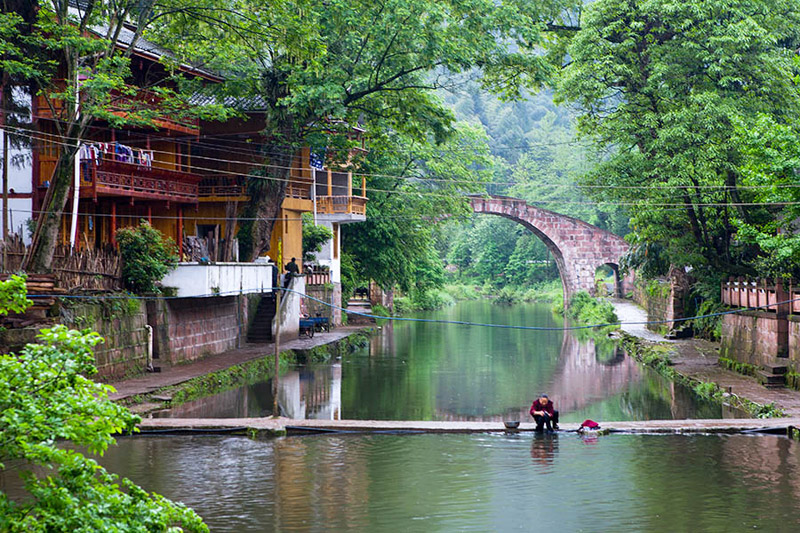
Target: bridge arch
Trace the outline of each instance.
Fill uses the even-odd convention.
[[[565,302],[569,302],[573,294],[583,290],[595,295],[595,274],[598,267],[607,265],[611,267],[619,279],[619,264],[621,257],[629,250],[629,245],[619,236],[575,218],[529,205],[523,200],[515,198],[499,196],[481,197],[470,197],[472,209],[475,213],[498,215],[520,223],[542,240],[554,258],[560,274]],[[632,289],[632,281],[630,276],[617,282],[618,297]]]

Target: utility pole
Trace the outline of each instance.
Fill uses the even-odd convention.
[[[2,175],[3,202],[2,215],[2,237],[3,241],[2,262],[2,271],[6,272],[7,268],[8,224],[8,183],[9,147],[8,132],[6,127],[7,121],[7,112],[8,106],[6,102],[7,98],[6,81],[7,83],[7,75],[4,71],[0,88],[0,129],[2,129],[3,138]]]
[[[279,357],[280,351],[280,311],[281,293],[282,287],[273,287],[273,291],[275,291],[276,297],[275,328],[274,351],[274,367],[273,390],[273,396],[274,400],[273,407],[273,417],[280,417],[278,401],[279,383],[279,371],[280,361]],[[276,267],[279,273],[282,266],[282,239],[278,238],[278,255]],[[280,276],[277,276],[278,283],[280,286]]]

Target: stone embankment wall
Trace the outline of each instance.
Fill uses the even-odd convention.
[[[156,364],[174,365],[192,361],[240,347],[246,337],[249,309],[246,296],[229,296],[223,297],[189,298],[158,300],[150,300],[147,304],[147,319],[154,331],[154,341],[153,354]]]
[[[688,294],[689,281],[684,271],[677,269],[672,269],[665,280],[652,280],[648,281],[637,279],[633,292],[634,300],[642,307],[647,310],[648,320],[655,323],[648,324],[646,328],[659,333],[664,334],[681,324],[674,321],[686,317],[686,298]]]
[[[720,356],[729,359],[758,366],[777,363],[783,363],[795,372],[800,371],[800,315],[779,316],[775,313],[760,311],[742,311],[743,312],[723,316],[721,328],[721,339]]]
[[[721,302],[737,312],[722,316],[720,356],[738,362],[758,366],[777,364],[786,366],[793,372],[800,370],[800,315],[796,314],[798,310],[795,300],[797,293],[789,284],[788,290],[780,280],[732,278],[721,283]]]
[[[88,328],[99,333],[106,341],[94,347],[95,364],[98,369],[98,376],[102,379],[115,379],[140,374],[146,371],[149,334],[143,301],[134,299],[117,299],[100,301],[95,303],[79,303],[61,309],[60,322],[71,328],[81,330]]]
[[[61,307],[57,321],[73,329],[97,331],[106,341],[94,348],[99,380],[116,380],[146,373],[148,366],[170,366],[192,361],[239,347],[245,342],[249,316],[248,301],[253,300],[256,304],[261,295],[254,294],[241,296],[144,300],[122,298],[76,303]],[[9,330],[0,334],[0,343],[5,351],[20,350],[24,344],[36,342],[36,336],[41,326]],[[152,332],[152,360],[148,355]]]

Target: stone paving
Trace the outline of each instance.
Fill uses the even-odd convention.
[[[501,421],[480,422],[472,421],[387,421],[365,420],[295,420],[282,418],[209,419],[174,419],[170,418],[144,419],[140,425],[141,431],[207,431],[240,429],[243,433],[249,430],[271,434],[288,432],[292,434],[314,431],[325,432],[384,432],[473,433],[498,432],[506,431]],[[737,433],[750,430],[778,429],[784,432],[789,426],[800,427],[800,417],[794,418],[752,419],[726,419],[658,420],[602,423],[602,428],[626,433]],[[579,427],[579,423],[565,423],[560,426],[561,432],[575,432]],[[520,432],[534,432],[534,423],[522,423],[519,427]]]
[[[655,333],[648,330],[641,324],[622,324],[622,331],[652,342],[669,342],[674,354],[670,356],[677,371],[691,378],[715,383],[723,389],[760,404],[768,404],[772,402],[784,409],[787,417],[800,417],[800,391],[789,389],[766,389],[754,378],[733,372],[719,366],[718,361],[719,344],[700,339],[667,340]],[[614,300],[614,305],[621,322],[645,322],[647,318],[645,311],[630,301]]]
[[[274,344],[247,344],[242,348],[232,350],[194,362],[172,367],[163,367],[161,372],[149,373],[143,376],[113,383],[109,383],[117,390],[109,396],[111,400],[118,401],[135,395],[152,393],[165,387],[176,385],[194,378],[231,367],[242,363],[274,354]],[[329,332],[316,333],[313,338],[302,337],[286,342],[281,342],[280,347],[281,351],[288,350],[307,350],[318,346],[335,342],[366,328],[360,327],[338,327]]]

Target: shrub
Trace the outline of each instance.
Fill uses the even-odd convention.
[[[592,325],[602,325],[614,323],[618,320],[613,306],[608,300],[594,298],[583,290],[574,295],[570,301],[570,305],[566,312],[566,317],[574,319],[583,324]]]
[[[122,260],[122,275],[125,286],[135,293],[140,294],[154,292],[159,292],[157,284],[165,275],[176,267],[178,258],[174,241],[166,238],[146,221],[142,220],[139,226],[134,228],[125,228],[117,232],[117,240]]]

